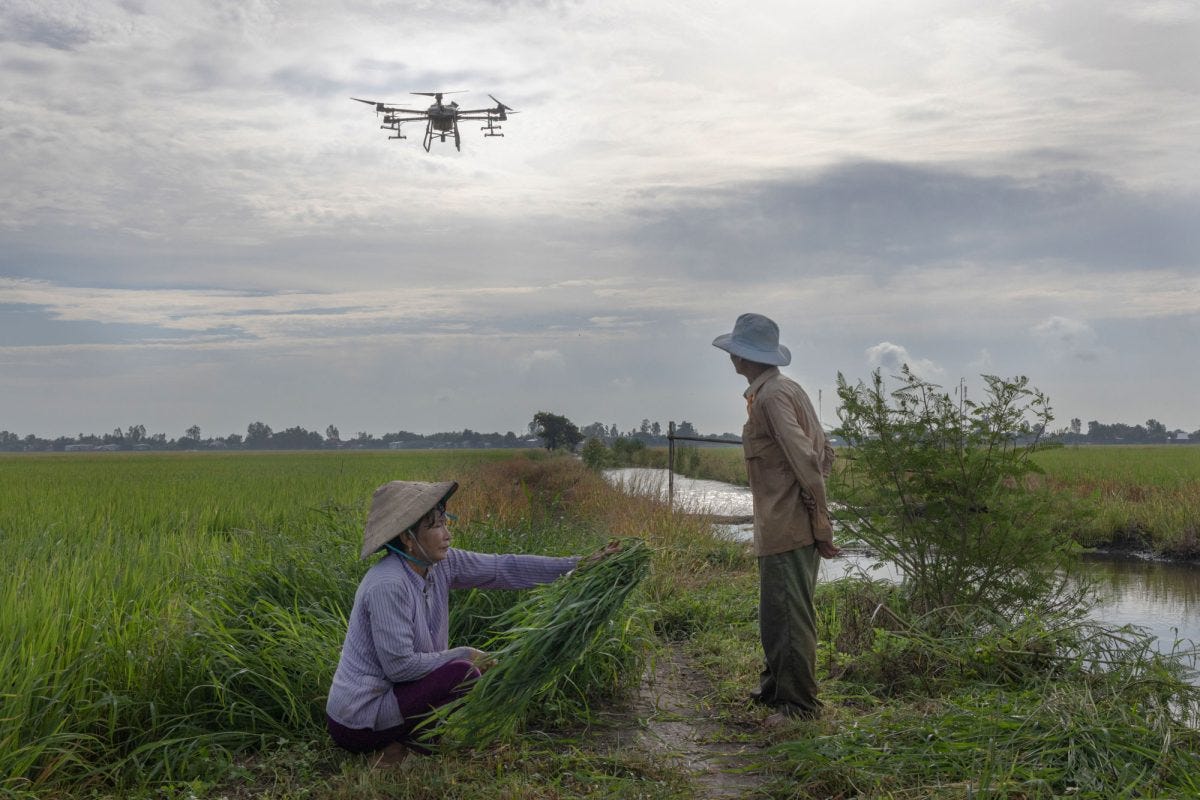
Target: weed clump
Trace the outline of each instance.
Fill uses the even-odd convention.
[[[650,571],[650,548],[641,540],[627,540],[621,549],[597,562],[584,564],[564,578],[529,592],[525,598],[502,615],[496,626],[503,630],[486,645],[498,662],[480,678],[468,694],[442,709],[433,719],[442,723],[426,735],[442,737],[447,743],[479,746],[511,737],[529,715],[534,703],[570,686],[580,693],[598,683],[618,681],[632,672],[626,663],[641,656],[629,638],[632,626],[629,614],[623,614],[626,600]]]

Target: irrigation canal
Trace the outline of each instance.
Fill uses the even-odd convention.
[[[1169,651],[1177,639],[1200,643],[1200,565],[1101,555],[1088,555],[1084,566],[1096,580],[1099,592],[1098,602],[1090,616],[1105,623],[1132,624],[1146,629],[1157,637],[1162,650]],[[674,503],[681,508],[727,518],[748,518],[753,511],[749,489],[716,481],[691,479],[677,475],[674,480]],[[876,578],[896,580],[899,574],[892,564],[879,564],[867,553],[845,550],[840,558],[822,561],[821,580],[831,580],[850,574],[862,572]],[[667,495],[667,471],[662,469],[626,468],[605,471],[605,478],[633,493]],[[722,527],[732,539],[749,540],[752,527],[747,523],[730,523]]]

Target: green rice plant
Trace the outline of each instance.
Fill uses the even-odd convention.
[[[391,478],[427,479],[462,474],[487,461],[512,458],[514,453],[108,454],[0,456],[0,534],[7,556],[0,563],[0,744],[0,797],[204,775],[236,751],[258,746],[268,737],[320,736],[321,707],[345,628],[344,616],[363,568],[355,555],[372,488]]]
[[[1089,546],[1109,546],[1150,550],[1177,558],[1195,558],[1200,555],[1200,447],[1180,445],[1091,445],[1053,449],[1038,453],[1035,459],[1044,470],[1046,483],[1058,492],[1071,494],[1094,507],[1097,511],[1080,529],[1071,529],[1080,542]]]
[[[595,684],[628,673],[628,659],[635,654],[629,644],[639,628],[634,617],[623,612],[626,600],[650,571],[650,548],[641,540],[626,540],[620,550],[599,560],[582,564],[570,575],[533,590],[497,621],[503,630],[486,645],[496,661],[464,697],[442,708],[431,720],[442,723],[427,729],[429,737],[441,737],[450,744],[481,746],[511,737],[528,717],[535,702],[545,703],[548,698],[572,685],[578,693]]]

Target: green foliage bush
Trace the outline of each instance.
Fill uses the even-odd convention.
[[[980,402],[955,397],[904,369],[897,389],[888,391],[878,370],[869,384],[851,385],[839,374],[841,436],[852,446],[848,466],[838,472],[830,493],[846,505],[839,517],[880,557],[894,562],[903,572],[903,586],[913,609],[919,613],[946,606],[962,606],[1002,612],[1027,609],[1030,605],[1075,605],[1082,590],[1067,577],[1077,552],[1069,537],[1056,533],[1055,520],[1065,512],[1058,496],[1030,485],[1026,478],[1039,470],[1032,458],[1052,414],[1046,397],[1020,377],[1009,380],[985,375],[986,395]]]

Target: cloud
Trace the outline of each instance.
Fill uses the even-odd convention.
[[[929,359],[914,358],[905,347],[888,341],[883,341],[867,349],[866,353],[868,364],[872,369],[880,368],[893,373],[899,373],[902,366],[907,365],[911,371],[919,377],[931,381],[941,380],[945,374],[945,370]]]
[[[692,190],[643,210],[643,221],[632,235],[640,245],[673,254],[675,263],[686,263],[688,271],[711,277],[736,271],[754,277],[783,272],[797,277],[844,268],[849,264],[883,273],[905,265],[962,260],[1007,264],[1051,259],[1096,268],[1194,268],[1200,260],[1200,235],[1193,221],[1200,216],[1200,195],[1139,192],[1099,173],[1060,170],[1028,178],[980,173],[980,169],[890,162],[845,161],[829,168],[781,180],[755,182],[709,190]]]
[[[566,360],[562,353],[557,350],[538,349],[519,357],[517,361],[520,372],[527,373],[544,369],[558,370],[565,366]]]
[[[1051,316],[1033,327],[1032,334],[1055,357],[1067,357],[1085,361],[1094,361],[1099,357],[1101,349],[1098,343],[1098,336],[1090,324],[1085,321],[1059,316]]]
[[[976,373],[983,374],[987,374],[992,373],[995,369],[995,363],[991,352],[986,348],[980,350],[978,356],[967,364],[968,368]]]

